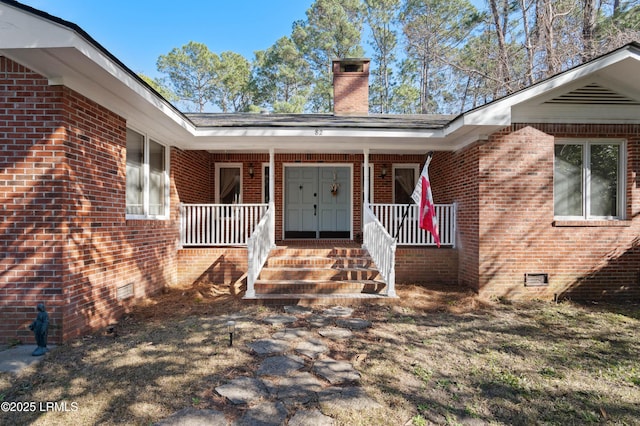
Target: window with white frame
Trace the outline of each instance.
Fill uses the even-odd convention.
[[[242,202],[242,164],[229,164],[223,163],[221,164],[216,164],[216,197],[217,203],[224,204],[237,204]]]
[[[166,218],[168,210],[169,199],[168,194],[168,152],[166,147],[142,134],[127,128],[126,180],[126,212],[129,217],[136,218]]]
[[[417,164],[406,164],[402,165],[393,165],[393,172],[394,184],[393,199],[395,204],[409,204],[414,202],[411,197],[417,181],[419,165]]]
[[[555,146],[554,171],[554,214],[556,218],[565,219],[622,219],[624,215],[624,170],[625,146],[624,141],[616,140],[585,140],[563,139],[558,141]]]

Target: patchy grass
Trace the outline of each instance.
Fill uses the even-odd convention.
[[[337,424],[392,424],[396,425],[463,424],[640,424],[640,306],[555,304],[540,302],[506,303],[482,301],[471,293],[438,291],[415,286],[399,286],[400,301],[394,305],[359,306],[354,316],[372,320],[373,328],[357,332],[346,342],[330,342],[330,356],[351,361],[362,374],[361,385],[383,408],[368,413],[332,412]],[[60,346],[35,367],[25,370],[19,377],[0,373],[0,401],[77,402],[77,410],[42,412],[2,413],[2,424],[151,424],[185,407],[208,408],[224,411],[230,419],[237,419],[243,412],[215,393],[214,388],[237,376],[254,374],[258,364],[245,343],[272,335],[274,328],[258,320],[282,309],[247,305],[229,296],[186,289],[174,290],[146,303],[120,322],[113,333],[98,333]],[[233,347],[229,347],[224,324],[231,318],[238,323]],[[307,326],[302,319],[293,326]]]

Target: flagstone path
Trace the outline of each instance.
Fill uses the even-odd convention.
[[[350,362],[333,359],[327,355],[329,351],[328,343],[332,340],[342,340],[350,338],[354,331],[364,330],[372,326],[369,321],[352,317],[353,309],[340,306],[315,312],[310,308],[295,306],[286,306],[284,315],[269,316],[262,321],[281,328],[270,337],[253,341],[247,344],[260,363],[254,377],[237,377],[215,388],[216,392],[245,412],[238,421],[230,422],[220,411],[189,408],[177,412],[156,425],[161,426],[179,425],[184,426],[205,424],[251,426],[287,425],[294,426],[308,425],[321,426],[334,424],[334,419],[322,413],[338,410],[369,410],[381,407],[377,402],[366,394],[359,385],[361,375]],[[286,327],[302,318],[309,324],[307,328],[288,328]]]

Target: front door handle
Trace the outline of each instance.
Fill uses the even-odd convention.
[[[318,205],[314,204],[314,216],[318,215],[317,214],[317,206]]]

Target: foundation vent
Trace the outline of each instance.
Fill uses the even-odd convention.
[[[535,287],[548,286],[549,282],[548,273],[526,273],[525,276],[524,285],[527,287]]]
[[[117,300],[124,300],[133,297],[134,293],[134,290],[133,283],[128,283],[117,288]]]

